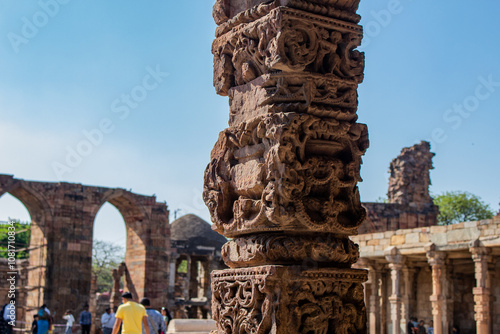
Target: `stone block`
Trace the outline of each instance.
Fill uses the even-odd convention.
[[[420,233],[419,236],[419,242],[422,243],[429,243],[430,241],[430,234],[426,233]]]
[[[373,240],[368,240],[366,244],[368,246],[378,246],[379,244],[379,240],[375,240],[377,239]]]
[[[390,245],[392,246],[401,245],[405,243],[405,235],[395,235],[391,237],[391,240]]]
[[[405,242],[406,244],[413,243],[418,243],[419,241],[419,233],[410,233],[406,234]]]
[[[430,229],[432,234],[441,233],[446,233],[448,229],[447,226],[432,226]]]
[[[390,239],[385,239],[387,238],[379,240],[379,245],[385,246],[389,246],[390,244]]]
[[[463,225],[464,223],[464,228],[473,228],[478,226],[479,224],[479,222],[477,221],[473,221],[469,222],[464,222]]]
[[[374,233],[373,235],[373,239],[383,239],[384,237],[384,233]]]
[[[374,251],[374,246],[366,246],[364,247],[363,247],[362,251],[366,253],[370,253]]]
[[[431,242],[437,245],[445,245],[448,243],[447,234],[448,233],[432,233],[430,239]]]
[[[490,236],[495,235],[495,230],[493,229],[484,229],[486,230],[482,231],[481,235],[484,236]]]
[[[480,231],[476,228],[465,228],[467,229],[455,230],[451,231],[447,233],[447,242],[467,242],[473,240],[475,240],[480,237]]]

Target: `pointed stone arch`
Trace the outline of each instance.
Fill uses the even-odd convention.
[[[49,260],[48,243],[49,230],[51,221],[52,214],[51,209],[46,199],[42,193],[32,188],[29,183],[22,180],[15,179],[10,175],[0,175],[0,197],[8,193],[20,201],[26,208],[31,218],[31,230],[28,265],[27,270],[27,278],[28,284],[25,288],[27,298],[25,304],[25,308],[22,313],[30,313],[40,305],[43,304],[46,297],[50,292],[50,288],[47,283],[50,278],[50,271],[46,264]]]

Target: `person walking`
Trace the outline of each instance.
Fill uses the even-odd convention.
[[[112,311],[112,309],[108,307],[105,311],[101,318],[101,324],[103,332],[103,334],[111,334],[112,332],[115,320],[115,315]]]
[[[48,334],[49,330],[50,320],[50,312],[46,305],[47,304],[43,304],[38,311],[37,333],[38,334]]]
[[[80,318],[79,322],[81,326],[81,333],[84,334],[90,334],[90,331],[92,323],[92,316],[90,312],[89,311],[89,307],[87,303],[84,307],[84,309],[80,314]]]
[[[72,334],[72,328],[75,321],[74,317],[71,310],[68,309],[63,316],[63,319],[66,320],[66,327],[65,334]]]
[[[161,313],[164,319],[165,324],[167,328],[169,323],[172,318],[172,317],[169,311],[166,307],[162,307],[161,309]],[[165,331],[164,333],[166,333]]]
[[[32,323],[31,330],[32,334],[37,334],[38,332],[38,314],[34,314],[33,316],[33,320],[34,319]]]
[[[147,298],[143,298],[140,302],[146,309],[147,316],[148,318],[148,322],[151,333],[152,334],[157,334],[166,333],[166,327],[164,319],[160,312],[150,307],[150,300]],[[145,334],[145,330],[144,327],[142,333]]]
[[[122,293],[122,300],[123,304],[119,306],[116,315],[116,320],[114,325],[112,334],[117,334],[123,322],[122,330],[122,334],[142,334],[142,325],[144,326],[146,334],[156,334],[150,332],[150,329],[147,316],[146,309],[142,305],[138,303],[133,301],[132,293],[128,292]]]

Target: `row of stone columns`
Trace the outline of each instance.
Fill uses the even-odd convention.
[[[391,285],[391,294],[388,298],[391,312],[389,319],[392,326],[392,334],[406,333],[406,323],[414,311],[411,307],[415,304],[414,279],[417,270],[405,264],[405,258],[396,247],[391,247],[386,252],[385,257],[388,262],[390,280],[386,283]],[[433,244],[426,248],[427,259],[431,269],[432,277],[432,295],[430,296],[435,334],[445,334],[452,330],[449,326],[453,316],[453,301],[450,297],[451,286],[446,259],[446,253],[438,251]],[[481,246],[476,242],[471,245],[470,250],[475,267],[476,286],[473,290],[475,306],[475,318],[477,325],[477,334],[492,334],[492,283],[495,271],[490,249]],[[370,334],[387,332],[386,323],[380,320],[386,319],[384,302],[382,297],[385,289],[383,265],[374,261],[365,261],[364,265],[369,268],[369,279],[366,286],[370,289],[368,304],[368,326]]]

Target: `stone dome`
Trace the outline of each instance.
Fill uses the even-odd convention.
[[[219,248],[227,241],[225,237],[212,230],[211,226],[208,222],[193,214],[187,214],[173,221],[170,226],[171,232],[171,241],[184,241],[193,246],[211,246]]]

